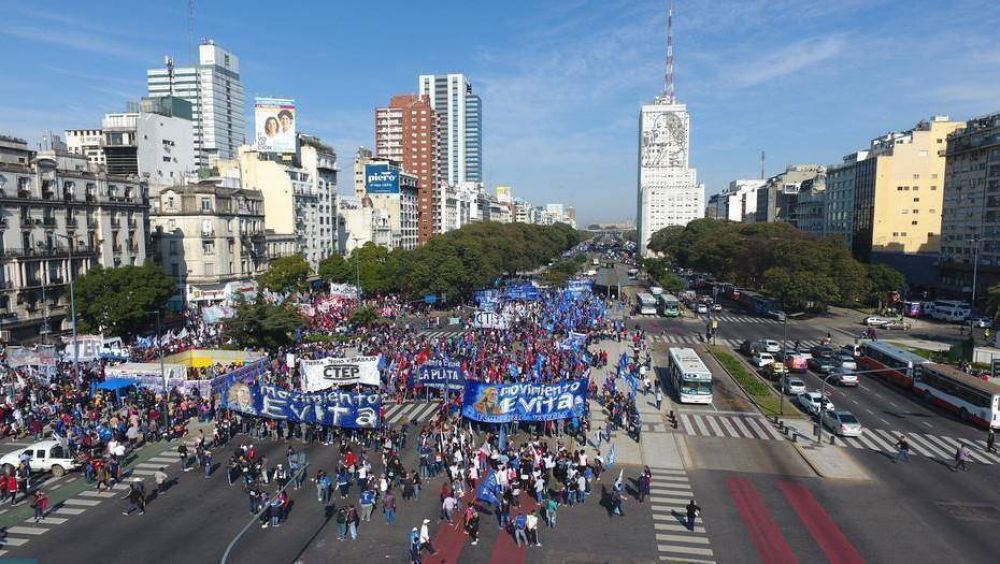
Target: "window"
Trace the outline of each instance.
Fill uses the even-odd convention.
[[[215,274],[214,271],[214,263],[203,263],[204,273],[204,275],[208,276],[212,276]]]
[[[203,197],[201,200],[201,210],[205,212],[211,212],[212,210],[211,199],[207,197]]]
[[[918,225],[918,221],[915,220],[911,222],[911,225]]]
[[[204,255],[213,255],[215,251],[215,245],[214,241],[210,240],[202,240],[202,250]]]

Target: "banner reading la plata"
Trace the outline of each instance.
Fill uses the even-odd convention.
[[[335,386],[342,386],[360,384],[378,386],[381,382],[379,368],[379,356],[358,356],[350,358],[336,358],[332,357],[312,360],[304,359],[300,361],[301,383],[303,392],[314,392],[328,389]]]
[[[457,390],[463,389],[466,377],[460,363],[440,361],[441,362],[429,362],[422,365],[410,374],[410,387],[444,387]]]
[[[580,417],[584,414],[588,383],[586,378],[570,380],[549,384],[530,384],[526,383],[504,384],[493,384],[470,380],[466,380],[463,401],[462,414],[469,419],[482,422],[499,423],[518,421],[540,421]]]
[[[352,393],[333,390],[319,393],[307,393],[291,390],[287,390],[271,385],[255,385],[238,382],[231,385],[222,396],[222,406],[241,413],[273,419],[319,424],[326,426],[350,428],[377,428],[380,424],[381,396],[377,393]]]

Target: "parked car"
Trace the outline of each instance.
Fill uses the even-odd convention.
[[[810,369],[819,374],[823,374],[824,375],[829,374],[836,369],[836,365],[832,358],[822,357],[813,357],[807,361],[809,369]]]
[[[739,352],[747,356],[752,356],[756,351],[755,347],[752,341],[748,340],[743,340],[738,348]]]
[[[839,410],[829,409],[824,411],[822,419],[822,424],[836,434],[841,436],[854,437],[860,436],[863,431],[863,427],[860,422],[850,411],[844,410]]]
[[[766,313],[767,317],[777,321],[784,322],[787,317],[784,311],[776,310],[771,310]]]
[[[822,404],[823,411],[831,411],[836,408],[828,398],[824,397],[818,391],[808,391],[802,393],[797,396],[798,403],[811,415],[818,415]]]
[[[781,345],[778,341],[771,339],[762,339],[757,341],[757,348],[760,350],[768,352],[768,353],[777,354],[781,352]]]
[[[696,307],[696,313],[701,314],[707,314],[708,312],[708,308],[709,307],[704,304],[698,304]]]
[[[797,395],[807,391],[804,381],[795,377],[790,377],[785,380],[783,388],[783,392],[788,395],[797,396]]]
[[[841,368],[835,375],[831,377],[831,381],[836,384],[843,386],[847,386],[854,387],[859,385],[859,378],[855,371],[852,369]]]
[[[857,370],[857,365],[856,360],[854,356],[846,354],[839,354],[834,358],[834,362],[838,364],[838,369],[842,369]]]
[[[776,362],[772,354],[767,352],[762,351],[758,351],[752,357],[751,361],[756,368],[760,369],[767,365]]]
[[[788,369],[782,362],[772,362],[763,366],[763,373],[766,378],[773,381],[776,381],[788,374]]]
[[[993,322],[992,318],[985,316],[975,316],[967,319],[968,323],[973,327],[978,328],[993,328]]]
[[[27,447],[18,449],[0,457],[0,465],[7,473],[12,473],[14,468],[20,464],[21,456],[26,454],[29,458],[28,464],[32,472],[51,472],[53,476],[60,477],[70,470],[77,469],[80,465],[58,441],[49,439],[37,442]]]

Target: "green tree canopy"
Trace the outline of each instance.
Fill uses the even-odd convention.
[[[751,289],[763,291],[789,308],[821,310],[830,304],[854,305],[865,302],[872,303],[888,291],[901,289],[906,282],[901,273],[883,265],[870,266],[853,259],[849,249],[840,242],[801,231],[784,222],[745,224],[707,218],[692,221],[685,227],[667,227],[653,234],[648,248],[665,254],[681,266],[709,273],[718,279]],[[653,271],[659,272],[662,265],[653,263]]]
[[[319,265],[318,274],[323,281],[338,283],[353,282],[353,273],[347,261],[338,253],[320,261]]]
[[[151,326],[156,312],[163,309],[170,297],[177,292],[177,281],[166,275],[156,263],[148,262],[142,266],[128,266],[110,269],[94,267],[75,281],[77,311],[83,331],[97,331],[107,334],[126,337],[131,336]]]
[[[236,315],[226,323],[226,335],[236,341],[240,346],[272,350],[291,344],[294,340],[295,331],[302,325],[303,319],[293,307],[287,304],[278,305],[261,300],[251,303],[239,303],[236,308]]]
[[[310,265],[302,255],[291,255],[271,260],[267,271],[258,277],[258,282],[262,287],[275,292],[281,292],[299,290],[304,288],[311,271]]]

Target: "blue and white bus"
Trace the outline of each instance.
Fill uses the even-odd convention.
[[[668,370],[671,386],[675,393],[679,403],[712,404],[712,374],[698,355],[692,348],[670,348]]]
[[[652,294],[643,292],[638,294],[638,313],[641,315],[657,315],[657,300]]]

